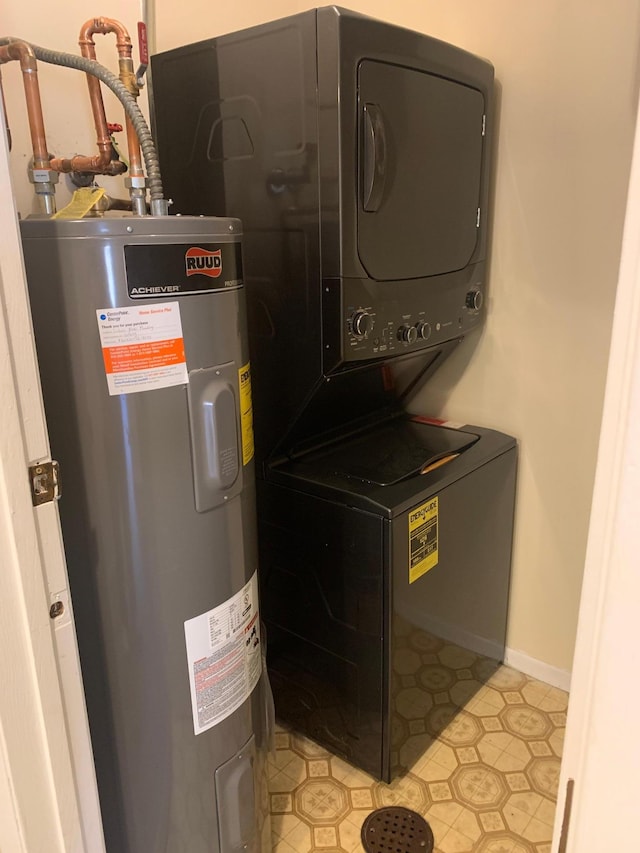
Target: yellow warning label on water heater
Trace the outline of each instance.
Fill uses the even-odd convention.
[[[239,369],[239,389],[241,422],[242,444],[243,465],[247,465],[254,456],[254,443],[253,420],[251,386],[250,363],[248,363]]]
[[[409,512],[409,583],[413,583],[423,575],[436,566],[438,562],[438,498],[437,496],[424,503]]]

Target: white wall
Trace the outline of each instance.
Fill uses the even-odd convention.
[[[350,0],[348,7],[450,41],[493,61],[502,98],[495,173],[495,205],[487,324],[482,335],[465,343],[413,403],[414,410],[501,429],[519,438],[521,451],[508,643],[514,662],[564,684],[571,667],[590,505],[637,98],[639,0],[587,3],[576,0],[458,0],[454,3],[443,0]],[[157,0],[157,44],[162,50],[307,8],[309,3],[282,0],[268,7],[256,2],[216,7],[214,16],[205,0],[189,0],[192,15],[176,18],[171,0]]]

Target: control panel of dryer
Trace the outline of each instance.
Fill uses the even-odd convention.
[[[441,278],[443,279],[415,280],[382,283],[363,280],[345,279],[341,282],[325,283],[325,294],[330,293],[331,285],[341,287],[340,301],[335,298],[332,322],[339,325],[339,335],[327,335],[327,349],[331,349],[330,339],[340,338],[341,364],[389,358],[406,355],[462,337],[482,321],[484,309],[484,263]],[[324,360],[330,364],[334,360],[329,357]]]

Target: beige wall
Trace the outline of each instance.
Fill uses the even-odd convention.
[[[565,671],[571,668],[585,551],[637,99],[639,2],[585,3],[546,0],[534,3],[488,2],[431,3],[425,19],[431,31],[492,59],[503,94],[496,166],[496,183],[488,323],[479,342],[470,341],[422,393],[421,407],[508,431],[519,438],[521,449],[508,646]]]
[[[500,429],[518,437],[521,449],[508,646],[563,672],[571,668],[585,549],[636,108],[640,6],[638,0],[586,3],[575,0],[419,0],[350,0],[350,8],[446,39],[492,60],[501,92],[501,121],[496,162],[495,199],[488,319],[481,337],[467,341],[414,402],[414,409]],[[171,0],[157,0],[157,43],[160,50],[308,8],[311,4],[284,0],[271,4],[218,5],[213,16],[204,0],[189,0],[193,15],[176,17]]]
[[[0,25],[0,34],[21,38],[39,45],[79,55],[78,36],[82,23],[94,16],[109,16],[122,21],[129,30],[135,45],[134,60],[137,68],[137,23],[140,5],[138,0],[67,0],[58,6],[55,14],[51,14],[51,7],[40,0],[30,5],[15,0],[3,3]],[[38,75],[40,82],[49,151],[58,156],[96,153],[95,132],[88,97],[85,75],[74,70],[39,63]],[[2,67],[3,83],[13,141],[10,162],[18,211],[23,217],[38,209],[26,173],[31,151],[20,70],[16,61]],[[118,69],[115,36],[95,36],[97,59],[117,74]],[[105,89],[104,97],[108,121],[124,124],[124,113],[115,96]],[[61,176],[56,195],[59,208],[68,201],[74,188],[70,183],[68,176]],[[115,195],[127,195],[120,179],[99,179],[99,183]],[[119,134],[122,149],[126,156],[125,132]]]
[[[351,8],[451,41],[492,60],[503,97],[497,159],[489,309],[484,333],[466,342],[423,392],[414,408],[509,431],[520,439],[521,455],[509,637],[510,647],[560,670],[570,670],[571,665],[602,400],[636,102],[640,0],[618,0],[586,4],[571,0],[456,0],[398,0],[393,5],[376,0],[350,0]],[[307,8],[311,4],[289,0],[212,5],[204,0],[156,0],[157,44],[161,50]],[[94,133],[81,73],[41,65],[43,96],[51,150],[65,155],[93,150]],[[75,53],[79,25],[92,14],[108,14],[124,21],[133,34],[138,13],[138,0],[111,0],[106,9],[99,1],[68,0],[62,20],[38,19],[15,2],[2,13],[5,32]],[[2,70],[14,138],[12,169],[20,212],[31,210],[31,193],[25,177],[29,148],[18,67],[13,63]],[[115,68],[113,38],[98,40],[98,57]],[[121,121],[121,109],[111,101],[109,119]]]

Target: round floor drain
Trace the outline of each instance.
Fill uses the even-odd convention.
[[[366,853],[433,853],[434,839],[431,828],[424,818],[412,810],[402,807],[386,807],[375,810],[367,816],[362,827],[361,838]]]

